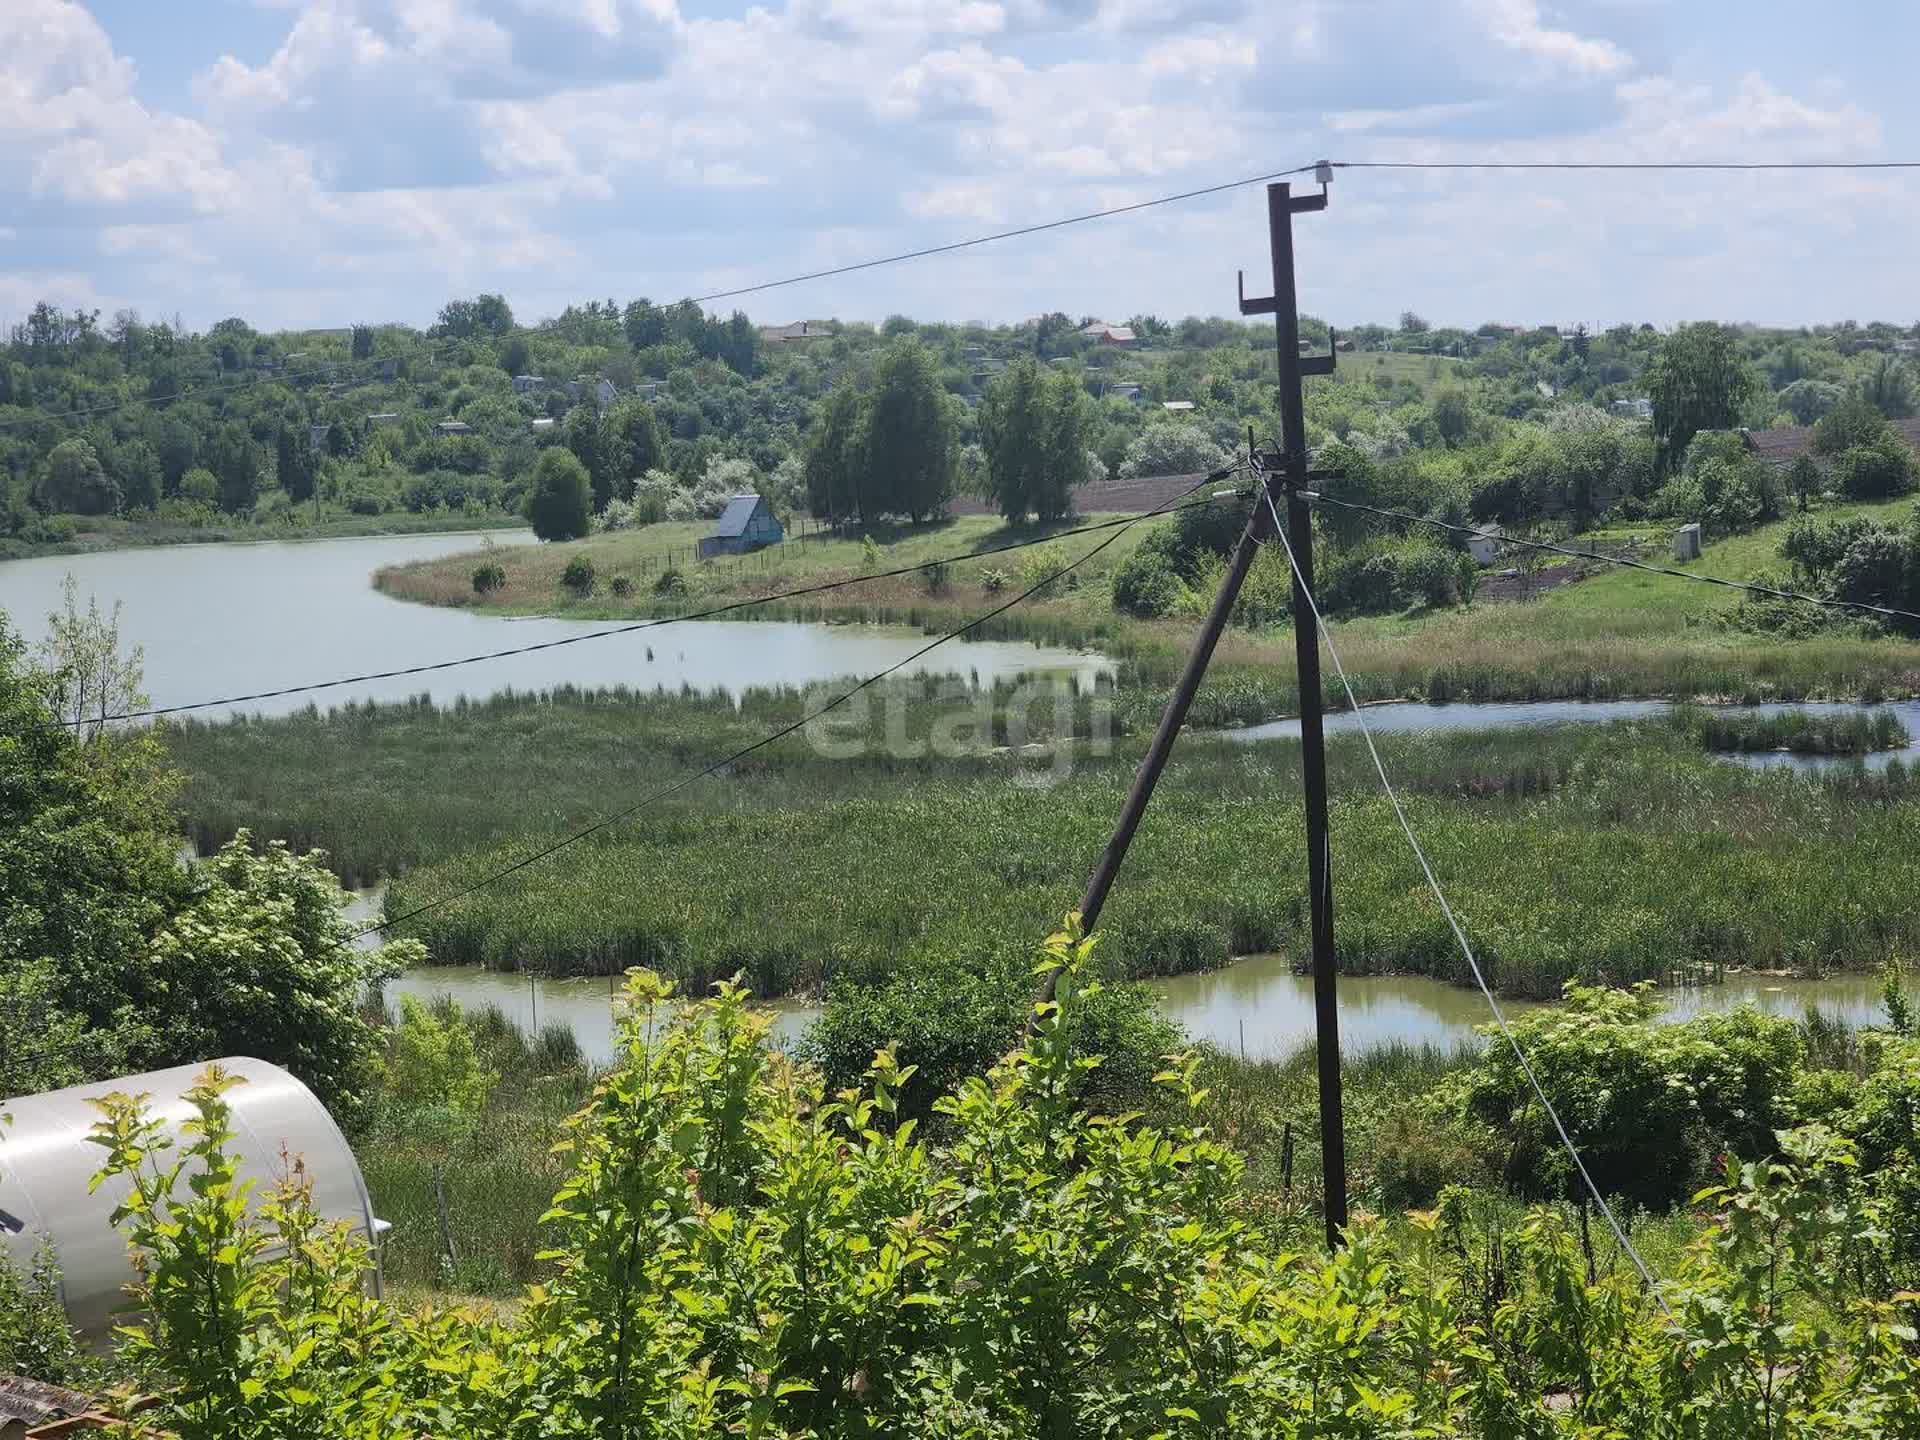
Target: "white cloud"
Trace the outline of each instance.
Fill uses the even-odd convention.
[[[1544,23],[1537,0],[1473,0],[1474,5],[1493,37],[1506,47],[1580,76],[1606,76],[1624,72],[1632,66],[1631,56],[1610,41],[1585,37],[1568,30],[1552,28]]]

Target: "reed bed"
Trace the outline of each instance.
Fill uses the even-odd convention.
[[[1782,751],[1818,755],[1855,755],[1904,747],[1911,743],[1911,735],[1899,717],[1887,710],[1820,712],[1792,711],[1745,713],[1686,706],[1671,713],[1671,722],[1707,750],[1740,753]]]

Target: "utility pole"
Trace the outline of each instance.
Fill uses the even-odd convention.
[[[1315,170],[1321,193],[1295,200],[1287,183],[1271,184],[1267,192],[1275,296],[1249,301],[1239,283],[1242,314],[1273,313],[1276,319],[1284,450],[1255,456],[1259,477],[1252,508],[1208,615],[1160,721],[1107,846],[1088,883],[1079,911],[1084,929],[1094,929],[1260,546],[1274,537],[1271,502],[1284,492],[1288,507],[1290,539],[1307,583],[1311,585],[1311,517],[1298,492],[1308,481],[1301,380],[1305,374],[1332,374],[1333,354],[1301,359],[1292,241],[1292,214],[1325,209],[1332,168],[1323,161]],[[1332,937],[1331,883],[1328,863],[1326,794],[1317,636],[1299,578],[1295,577],[1293,609],[1301,692],[1303,756],[1309,838],[1311,926],[1319,1049],[1321,1132],[1328,1242],[1337,1247],[1347,1221],[1345,1160]],[[1038,999],[1052,999],[1056,977],[1049,975]]]
[[[1329,167],[1319,168],[1320,194],[1293,199],[1288,183],[1269,184],[1267,191],[1274,291],[1271,299],[1247,299],[1241,282],[1240,313],[1275,315],[1282,428],[1282,450],[1259,457],[1264,473],[1277,474],[1286,496],[1288,541],[1297,570],[1292,579],[1292,613],[1299,693],[1304,801],[1308,851],[1311,951],[1314,986],[1325,1221],[1329,1245],[1337,1247],[1347,1220],[1345,1156],[1321,678],[1317,624],[1311,600],[1313,544],[1310,510],[1300,493],[1309,480],[1302,387],[1304,374],[1332,374],[1336,358],[1330,329],[1328,355],[1301,358],[1291,216],[1326,208]]]

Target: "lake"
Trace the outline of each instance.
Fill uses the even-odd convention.
[[[1667,714],[1675,706],[1667,700],[1642,700],[1458,703],[1390,702],[1365,706],[1366,725],[1374,734],[1415,734],[1452,731],[1502,731],[1652,718]],[[1796,712],[1812,714],[1889,712],[1902,722],[1913,739],[1907,746],[1857,756],[1795,754],[1783,751],[1715,754],[1713,758],[1754,768],[1785,768],[1808,772],[1863,763],[1868,769],[1882,769],[1896,756],[1906,765],[1920,761],[1920,700],[1869,704],[1837,702],[1780,702],[1719,708],[1757,714]],[[1298,718],[1208,732],[1239,744],[1300,738]],[[1328,735],[1358,734],[1359,721],[1350,709],[1328,712],[1324,724]]]
[[[373,589],[370,576],[380,567],[475,550],[481,536],[457,534],[159,547],[0,562],[0,607],[33,644],[44,636],[46,615],[61,606],[64,578],[74,575],[82,607],[94,595],[105,611],[121,600],[123,644],[143,647],[146,690],[157,708],[409,666],[585,633],[609,623],[500,616],[396,601]],[[899,662],[927,643],[927,636],[903,627],[835,626],[794,622],[695,621],[426,675],[368,682],[230,708],[261,714],[428,694],[438,701],[567,685],[720,690],[736,697],[749,686],[797,686],[873,673]],[[905,673],[962,675],[981,685],[1040,671],[1091,687],[1115,668],[1099,655],[1015,641],[976,641],[941,647]],[[534,544],[531,531],[490,532],[496,545]]]
[[[1183,1025],[1190,1037],[1254,1059],[1284,1059],[1314,1037],[1312,978],[1292,973],[1284,956],[1248,956],[1220,970],[1149,981],[1165,1013]],[[569,1025],[590,1060],[604,1064],[613,1056],[616,978],[561,979],[459,966],[428,966],[410,972],[383,987],[390,1010],[404,993],[423,999],[449,995],[466,1007],[493,1003],[528,1034],[556,1020]],[[1394,1043],[1452,1048],[1481,1042],[1477,1027],[1492,1022],[1490,1010],[1478,991],[1419,976],[1342,976],[1338,979],[1339,1021],[1343,1051],[1353,1055]],[[1743,1004],[1798,1019],[1811,1004],[1853,1024],[1884,1023],[1879,979],[1861,974],[1808,979],[1732,974],[1723,984],[1662,991],[1662,1021],[1677,1021]],[[774,1041],[791,1050],[820,1012],[817,1007],[795,1000],[772,1002]],[[1542,1002],[1502,1000],[1502,1009],[1510,1018],[1542,1008]]]

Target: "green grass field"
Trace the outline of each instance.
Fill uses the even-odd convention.
[[[1462,361],[1452,357],[1376,351],[1341,352],[1334,378],[1350,382],[1369,382],[1376,377],[1384,377],[1391,381],[1413,383],[1426,394],[1459,376]]]
[[[1869,699],[1920,694],[1920,642],[1847,631],[1801,640],[1747,632],[1723,624],[1739,597],[1723,588],[1620,568],[1519,602],[1485,602],[1464,608],[1339,619],[1335,639],[1361,699],[1516,700],[1658,696],[1698,700]],[[674,525],[497,553],[507,584],[482,600],[471,589],[472,555],[382,571],[377,582],[392,595],[417,601],[589,618],[626,618],[721,604],[827,579],[859,577],[867,568],[858,541],[808,538],[739,565],[731,559],[692,567],[686,595],[667,603],[655,597],[646,578],[702,532],[698,525]],[[1142,711],[1153,709],[1176,673],[1196,627],[1193,616],[1141,623],[1112,611],[1112,573],[1159,521],[1148,521],[1121,534],[1074,576],[1074,589],[1017,607],[984,633],[1097,646],[1133,665]],[[937,589],[917,575],[874,581],[754,610],[761,617],[904,621],[932,630],[955,626],[1000,602],[1025,579],[1031,551],[955,564]],[[1284,627],[1234,630],[1223,640],[1196,718],[1209,723],[1256,720],[1297,710],[1292,634]],[[883,531],[879,570],[1030,538],[991,517],[963,517],[911,530]],[[1788,521],[1709,545],[1701,558],[1675,568],[1739,581],[1783,568],[1776,551]],[[560,572],[576,553],[592,559],[599,579],[594,596],[575,598],[560,585]],[[1905,520],[1912,501],[1824,506],[1816,515]],[[1667,565],[1663,525],[1624,530],[1650,538],[1652,562]],[[1059,555],[1071,560],[1107,538],[1093,534],[1059,541]],[[610,595],[612,575],[632,574],[636,592],[624,601]],[[1003,572],[1009,590],[991,591],[980,582],[989,567]],[[1328,701],[1344,703],[1330,673]],[[1272,568],[1284,563],[1269,553],[1259,563]]]

